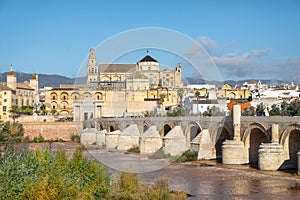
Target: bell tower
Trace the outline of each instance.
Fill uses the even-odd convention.
[[[96,59],[95,53],[93,48],[90,49],[90,50],[88,62],[87,71],[87,84],[90,84],[92,82],[98,82],[99,80],[99,69],[97,64]]]

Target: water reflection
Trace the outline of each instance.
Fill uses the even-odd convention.
[[[153,172],[141,174],[140,176],[144,179],[146,183],[151,184],[154,180],[166,176],[170,181],[171,189],[177,191],[183,191],[194,196],[188,199],[300,199],[300,190],[289,190],[288,188],[295,184],[295,182],[300,182],[295,179],[265,175],[246,171],[208,167],[183,166],[181,165],[171,165],[161,170]]]

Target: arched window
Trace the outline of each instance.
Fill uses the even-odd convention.
[[[55,100],[55,96],[53,96],[53,100]]]

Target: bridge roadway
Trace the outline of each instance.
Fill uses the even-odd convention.
[[[205,129],[207,129],[214,147],[213,147],[210,158],[215,159],[220,159],[222,156],[222,145],[225,140],[234,140],[234,132],[233,117],[225,117],[215,116],[209,117],[195,116],[193,117],[152,117],[130,118],[109,118],[91,119],[84,122],[84,128],[95,128],[99,131],[105,129],[109,132],[117,130],[121,131],[132,124],[137,124],[140,133],[142,133],[148,129],[151,125],[156,125],[161,137],[165,137],[171,129],[176,126],[180,126],[185,136],[187,144],[187,148],[191,148],[192,141]],[[297,158],[296,157],[297,153],[300,149],[300,116],[289,117],[287,116],[270,116],[266,117],[256,116],[240,116],[240,133],[239,140],[243,142],[246,149],[249,155],[249,164],[258,164],[258,150],[261,143],[277,143],[283,146],[284,154],[286,158],[285,163],[289,163],[294,166]],[[272,131],[272,124],[278,124],[278,130]]]

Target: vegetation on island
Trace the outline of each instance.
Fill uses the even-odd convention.
[[[83,157],[81,150],[77,149],[71,158],[66,153],[63,149],[55,152],[35,150],[37,151],[30,151],[22,149],[18,149],[11,145],[4,154],[0,158],[0,199],[92,199],[114,199],[118,200],[125,199],[131,200],[140,199],[179,199],[186,199],[186,194],[182,193],[171,193],[168,180],[164,178],[154,182],[153,186],[148,186],[143,183],[136,174],[123,173],[119,178],[112,180],[106,172],[106,168],[97,161]]]

